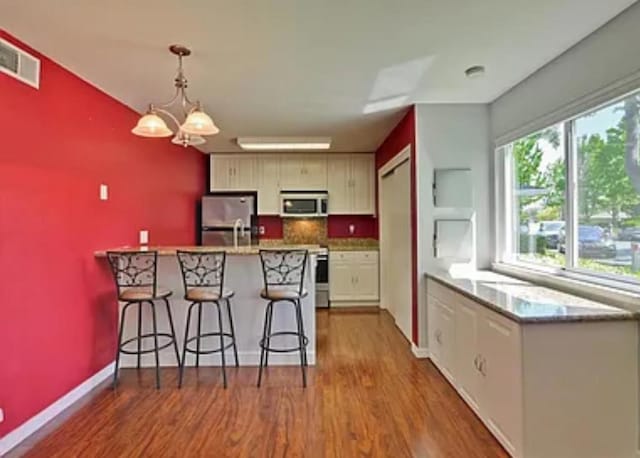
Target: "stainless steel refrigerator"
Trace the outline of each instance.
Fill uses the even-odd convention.
[[[203,196],[200,208],[200,244],[210,246],[231,246],[234,242],[233,235],[235,227],[238,223],[238,242],[240,246],[254,245],[258,243],[257,214],[257,192],[223,192],[213,193]],[[243,232],[239,227],[244,227]]]

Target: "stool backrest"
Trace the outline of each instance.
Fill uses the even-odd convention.
[[[179,262],[181,268],[185,293],[191,288],[195,287],[216,289],[220,297],[222,297],[223,291],[225,265],[226,263],[226,253],[223,251],[210,252],[182,251],[178,250],[177,255]]]
[[[259,250],[263,271],[265,289],[268,295],[269,288],[280,288],[285,287],[297,291],[301,296],[303,292],[305,272],[308,256],[308,250],[274,250]]]
[[[121,251],[117,252],[107,252],[107,256],[109,261],[116,285],[119,298],[123,290],[134,287],[147,291],[152,297],[156,297],[157,281],[157,251]]]

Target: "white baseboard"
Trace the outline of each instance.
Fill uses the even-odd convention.
[[[111,363],[76,387],[18,427],[0,439],[0,457],[22,442],[62,412],[113,374],[114,367],[114,363]]]
[[[419,347],[412,343],[411,346],[411,350],[415,357],[421,359],[427,358],[429,357],[429,353],[428,348],[423,347]]]

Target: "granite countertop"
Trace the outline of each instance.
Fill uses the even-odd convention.
[[[457,274],[453,274],[443,271],[438,271],[424,274],[428,277],[480,303],[510,319],[522,323],[541,323],[622,320],[640,320],[640,314],[537,285],[490,271],[480,271]]]
[[[326,252],[326,248],[323,248],[318,245],[287,245],[265,244],[267,245],[247,246],[242,246],[238,248],[227,246],[150,246],[146,247],[136,246],[126,246],[106,249],[94,252],[95,257],[106,257],[107,251],[121,252],[128,251],[157,251],[159,256],[175,256],[178,250],[206,252],[213,251],[224,251],[229,255],[257,255],[261,249],[304,249],[308,250],[310,254],[320,254]]]

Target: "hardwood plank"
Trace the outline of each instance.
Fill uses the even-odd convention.
[[[429,361],[414,359],[408,345],[388,313],[333,313],[321,309],[317,313],[318,339],[318,366],[309,369],[309,388],[302,390],[299,367],[271,367],[266,370],[262,389],[255,388],[257,368],[229,369],[229,389],[223,390],[219,368],[186,369],[184,388],[177,390],[177,370],[163,369],[163,387],[159,392],[154,389],[153,369],[123,369],[121,383],[116,391],[104,386],[61,425],[25,453],[29,457],[62,457],[77,456],[106,457],[151,456],[174,457],[196,456],[235,457],[506,457],[506,453]]]

